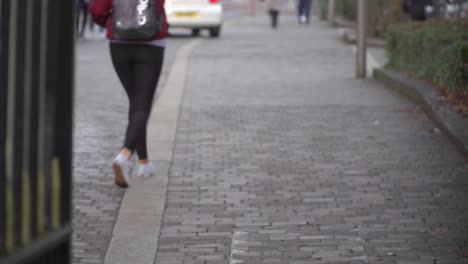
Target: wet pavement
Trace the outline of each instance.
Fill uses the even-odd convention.
[[[112,67],[107,40],[79,40],[76,47],[76,80],[74,154],[74,207],[73,264],[90,263],[103,263],[125,189],[117,188],[114,183],[113,172],[111,166],[111,162],[122,146],[127,118],[128,104],[123,90]],[[189,40],[185,32],[181,32],[176,37],[169,39],[165,55],[164,67],[158,88],[163,87],[178,48]]]
[[[468,263],[468,166],[453,145],[417,107],[377,81],[354,79],[354,54],[351,48],[341,43],[337,31],[314,19],[310,26],[298,26],[295,17],[281,16],[279,28],[275,31],[269,28],[267,16],[259,15],[227,24],[219,40],[206,38],[193,50],[189,60],[185,91],[168,180],[166,205],[163,217],[155,263],[159,264],[288,263],[293,264],[358,263],[401,264],[438,263]],[[101,41],[88,41],[77,44],[77,79],[75,125],[75,203],[73,264],[102,263],[110,240],[124,191],[114,186],[110,163],[120,148],[126,123],[126,99],[111,65],[107,45]],[[189,40],[182,35],[169,40],[165,65],[159,87],[163,87],[177,50]]]
[[[468,170],[462,156],[444,135],[434,131],[434,124],[413,104],[374,80],[358,80],[354,78],[354,54],[351,48],[341,43],[337,31],[314,19],[309,27],[298,25],[294,17],[280,17],[280,27],[275,31],[268,28],[268,17],[259,16],[244,19],[225,28],[223,37],[217,42],[205,41],[192,53],[167,190],[167,198],[155,264],[209,263],[287,263],[291,264],[324,263],[412,263],[468,263]]]

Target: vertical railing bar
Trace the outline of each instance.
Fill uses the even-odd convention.
[[[4,143],[5,143],[6,123],[6,102],[7,104],[6,95],[6,85],[3,68],[7,69],[6,68],[6,62],[4,61],[4,57],[6,53],[1,51],[5,51],[5,47],[4,45],[0,48],[0,149],[0,192],[5,193],[6,184],[5,176],[6,178],[5,165],[5,151],[6,151]],[[3,253],[6,251],[5,245],[6,229],[5,222],[4,220],[0,227],[0,237],[3,237],[5,239],[0,240],[0,252]],[[6,26],[5,16],[3,16],[3,9],[6,1],[0,1],[0,36],[5,31],[3,31]],[[6,220],[5,210],[6,206],[5,200],[0,199],[0,217]]]
[[[31,106],[32,72],[32,47],[33,39],[32,41],[33,27],[33,1],[26,1],[26,24],[25,47],[24,92],[24,101],[23,140],[23,164],[22,168],[23,186],[23,202],[22,207],[23,211],[22,218],[22,236],[23,244],[29,243],[31,239],[31,192],[30,169],[30,149],[31,127]]]
[[[59,31],[62,32],[60,41],[61,45],[57,48],[60,55],[61,60],[57,61],[59,69],[65,69],[59,77],[58,81],[61,85],[61,89],[57,89],[57,108],[61,110],[56,112],[56,136],[55,153],[60,159],[60,167],[62,182],[61,184],[62,208],[61,224],[67,223],[71,221],[71,196],[72,190],[71,159],[73,116],[73,71],[74,51],[74,30],[75,20],[74,13],[75,5],[71,2],[60,1],[60,21],[64,21],[60,24]]]
[[[46,103],[47,108],[46,113],[46,119],[45,142],[46,146],[44,156],[44,161],[45,182],[46,190],[45,195],[46,229],[49,231],[54,229],[54,206],[56,206],[53,200],[55,194],[55,190],[59,189],[58,181],[55,180],[59,174],[54,174],[55,146],[57,143],[57,139],[55,129],[55,120],[58,100],[57,95],[57,91],[59,88],[60,79],[58,77],[63,69],[58,67],[59,58],[61,58],[60,48],[62,44],[60,31],[58,31],[60,24],[64,22],[59,18],[60,10],[61,0],[48,0],[48,13],[53,15],[48,16],[48,28],[47,33],[48,37],[47,42],[47,82],[46,92],[47,90]]]
[[[52,229],[56,230],[60,227],[60,223],[61,217],[60,218],[61,206],[61,175],[60,160],[58,157],[54,157],[52,164],[52,182],[51,180],[52,185],[51,206],[52,211],[51,218],[51,223]]]
[[[50,174],[48,173],[49,201],[48,201],[50,217],[50,226],[53,230],[60,228],[61,212],[61,190],[62,184],[61,177],[61,168],[60,163],[63,157],[57,151],[57,144],[63,144],[60,140],[59,133],[58,118],[57,111],[66,111],[60,104],[61,100],[59,94],[59,90],[68,88],[64,85],[63,78],[57,78],[58,72],[65,68],[60,67],[61,60],[57,58],[65,59],[62,52],[64,44],[66,43],[64,34],[61,34],[60,28],[58,22],[61,21],[60,25],[65,23],[59,15],[63,12],[61,8],[65,2],[56,3],[60,1],[52,0],[49,3],[55,3],[50,5],[51,9],[48,11],[58,15],[52,17],[49,23],[54,26],[49,28],[49,38],[48,42],[49,46],[49,50],[53,50],[61,56],[51,56],[53,53],[49,53],[48,65],[50,72],[48,73],[49,77],[49,95],[54,98],[53,102],[48,103],[49,125],[54,128],[50,130],[48,136],[50,144],[47,149],[51,151],[50,155],[52,168]]]
[[[6,248],[8,253],[14,253],[9,260],[15,263],[70,263],[71,235],[67,235],[67,240],[53,246],[46,242],[47,249],[33,250],[36,243],[31,243],[36,237],[41,240],[49,238],[50,226],[59,232],[66,229],[62,224],[71,224],[71,145],[73,85],[73,50],[74,34],[66,29],[74,29],[74,5],[71,1],[53,0],[0,0],[0,24],[2,44],[0,55],[0,97],[1,104],[0,123],[0,194],[0,217],[5,218],[0,227],[0,256]],[[53,194],[48,193],[48,187],[54,190]],[[54,211],[49,215],[49,204]],[[21,250],[20,243],[26,247]],[[53,198],[50,202],[47,194]],[[37,216],[33,215],[37,209]],[[63,69],[65,74],[60,75]]]
[[[26,9],[27,0],[17,0],[17,19],[15,49],[16,53],[15,64],[16,69],[15,74],[15,101],[14,142],[13,152],[14,158],[14,167],[13,194],[15,214],[14,218],[15,220],[15,239],[16,247],[15,251],[19,249],[23,241],[22,236],[23,232],[22,227],[23,212],[22,208],[23,194],[24,196],[22,175],[23,143],[23,135],[24,131],[23,127],[24,105],[24,80],[25,58],[25,44],[26,18],[24,13]]]
[[[38,188],[38,157],[37,153],[38,145],[38,135],[37,131],[38,125],[38,94],[39,80],[40,46],[37,44],[40,39],[40,31],[41,27],[40,23],[41,19],[41,1],[35,0],[33,9],[34,10],[33,17],[33,35],[32,39],[36,40],[36,44],[33,45],[32,56],[32,70],[33,74],[31,96],[32,99],[31,104],[32,109],[31,116],[31,123],[34,130],[30,138],[30,149],[31,153],[30,157],[31,185],[32,186],[31,193],[31,197],[36,201]],[[36,237],[38,233],[37,225],[37,221],[32,221],[31,226],[31,230],[34,237]],[[33,220],[38,219],[38,209],[35,202],[31,211]]]
[[[41,14],[40,55],[39,79],[38,104],[39,111],[38,134],[38,175],[37,173],[38,180],[37,189],[38,187],[37,196],[37,210],[38,220],[37,227],[39,235],[45,231],[45,179],[44,170],[45,160],[44,156],[45,150],[45,111],[47,76],[47,44],[48,10],[48,0],[42,0]]]
[[[14,214],[13,188],[14,170],[14,136],[15,114],[15,102],[16,100],[15,95],[16,85],[15,87],[16,79],[16,49],[17,27],[17,11],[18,4],[17,0],[12,0],[10,10],[9,33],[8,70],[7,83],[8,87],[7,112],[7,128],[5,149],[6,157],[6,248],[8,252],[12,252],[15,248],[14,229],[14,221],[15,223]]]
[[[60,170],[59,161],[60,157],[57,157],[55,153],[55,145],[58,144],[56,134],[56,115],[58,100],[57,93],[59,81],[57,77],[59,73],[58,63],[58,56],[55,56],[49,53],[48,64],[49,69],[48,78],[49,78],[48,83],[49,87],[48,93],[48,97],[53,97],[52,102],[48,102],[48,124],[49,128],[48,133],[48,143],[47,163],[49,167],[49,171],[47,180],[48,186],[47,195],[48,201],[47,201],[49,217],[48,227],[54,230],[58,229],[60,224],[59,217],[60,212],[57,207],[59,206],[60,196],[57,196],[60,187],[59,184]],[[58,17],[60,4],[57,3],[57,1],[51,0],[50,8],[49,12],[57,15],[51,17],[49,21],[50,25],[48,33],[50,36],[48,40],[48,49],[55,51],[57,55],[60,54],[60,42],[57,37],[61,34],[58,30],[58,22],[62,23]]]

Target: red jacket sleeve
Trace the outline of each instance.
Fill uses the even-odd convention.
[[[108,20],[112,12],[113,0],[94,0],[89,10],[93,18],[95,23],[103,27],[105,27]]]

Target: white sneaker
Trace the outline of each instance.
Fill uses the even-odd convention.
[[[302,23],[306,23],[307,21],[306,16],[302,15],[300,17],[300,22]]]
[[[154,174],[155,174],[153,165],[151,163],[148,163],[144,164],[139,164],[138,172],[137,175],[144,178],[154,176]]]
[[[115,175],[115,182],[118,186],[123,187],[128,187],[128,184],[130,176],[130,172],[129,161],[124,155],[120,154],[118,154],[114,160],[113,163],[113,167]]]

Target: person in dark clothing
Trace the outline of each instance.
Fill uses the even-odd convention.
[[[76,19],[76,32],[78,33],[79,37],[83,37],[84,35],[85,28],[88,20],[88,9],[90,5],[90,0],[77,0]],[[80,29],[80,19],[82,20],[81,27]]]
[[[107,37],[110,43],[110,50],[113,66],[121,82],[129,100],[129,107],[128,124],[125,136],[124,144],[119,153],[115,158],[112,165],[115,173],[115,182],[118,186],[125,187],[129,186],[130,170],[130,160],[134,153],[138,154],[138,171],[137,175],[143,177],[154,175],[154,169],[148,158],[146,137],[147,124],[150,116],[153,100],[163,64],[164,52],[166,45],[166,38],[168,35],[168,27],[164,7],[164,0],[158,1],[154,7],[163,19],[160,30],[154,36],[149,39],[141,40],[121,40],[116,38],[112,29],[114,16],[112,11],[114,0],[94,0],[90,10],[95,22],[102,27],[107,27]]]
[[[271,20],[271,27],[275,29],[278,25],[278,21],[280,12],[281,11],[275,8],[271,8],[269,9],[269,13]]]
[[[402,8],[405,13],[409,14],[412,19],[412,20],[423,21],[427,19],[426,11],[426,7],[431,6],[434,4],[432,0],[403,0],[402,3]]]
[[[282,2],[285,0],[267,0],[268,6],[268,11],[270,18],[271,22],[271,26],[274,30],[275,29],[278,27],[279,20],[279,16],[284,3]]]
[[[312,4],[312,0],[301,0],[299,1],[298,10],[298,20],[300,24],[309,24],[310,22],[310,11]]]

